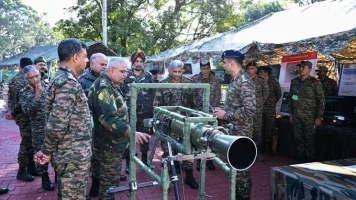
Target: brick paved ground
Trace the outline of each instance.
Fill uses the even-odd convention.
[[[8,121],[4,119],[3,106],[3,101],[0,100],[0,183],[0,187],[8,187],[10,191],[8,194],[2,195],[0,196],[0,200],[13,199],[25,200],[30,199],[46,200],[49,199],[56,199],[56,191],[49,192],[45,191],[41,188],[41,178],[37,177],[35,181],[27,183],[16,179],[16,174],[18,169],[17,156],[20,140],[19,130],[14,121]],[[274,166],[288,165],[294,162],[284,157],[277,156],[272,158],[267,157],[267,162],[256,162],[252,168],[252,178],[253,182],[252,197],[253,200],[261,200],[270,199],[270,169]],[[215,171],[207,171],[206,182],[206,194],[213,197],[210,199],[219,200],[228,200],[228,179],[226,174],[219,169]],[[159,187],[155,186],[153,187],[143,189],[137,192],[137,199],[142,200],[156,200],[160,199],[160,191]],[[187,200],[192,200],[197,198],[198,191],[185,187],[185,196]],[[138,170],[137,177],[139,177],[138,182],[150,181],[150,178],[139,169]],[[116,200],[124,200],[128,199],[127,195],[123,193],[115,195]],[[162,153],[157,149],[155,160],[156,169],[159,169],[159,155]],[[50,168],[50,177],[53,182],[54,178],[53,168]],[[194,175],[197,181],[199,180],[199,173],[195,170]],[[173,199],[174,192],[172,190],[169,195],[169,199]],[[121,185],[128,183],[126,182],[122,182]],[[88,190],[90,187],[90,182],[88,185]],[[180,183],[180,188],[182,191],[182,187]]]

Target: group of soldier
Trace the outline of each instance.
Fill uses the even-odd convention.
[[[101,199],[114,199],[113,195],[105,192],[110,186],[118,186],[120,182],[126,180],[126,176],[121,175],[121,156],[126,155],[126,173],[129,173],[129,154],[127,150],[130,131],[128,110],[131,96],[130,87],[131,83],[157,83],[157,70],[148,71],[143,68],[146,60],[144,52],[139,49],[131,55],[132,66],[130,70],[123,59],[113,58],[108,61],[104,54],[98,53],[87,59],[87,46],[79,40],[71,38],[62,41],[58,46],[58,52],[60,67],[48,84],[44,57],[35,60],[34,66],[30,58],[22,58],[20,62],[20,71],[9,83],[9,112],[6,116],[7,119],[14,119],[19,127],[22,139],[18,156],[19,168],[17,178],[26,181],[33,181],[36,175],[42,175],[42,187],[47,190],[53,190],[54,186],[48,178],[48,161],[55,167],[59,199],[90,199],[86,194],[86,187],[91,167],[92,183],[89,196]],[[244,55],[235,49],[223,52],[222,59],[226,73],[233,77],[227,92],[224,106],[220,107],[221,92],[220,81],[212,72],[209,62],[200,64],[201,72],[190,79],[183,76],[184,63],[178,60],[173,61],[168,65],[169,76],[160,83],[208,83],[211,87],[210,103],[211,111],[223,125],[229,123],[233,124],[229,134],[253,138],[257,146],[259,160],[264,162],[263,153],[274,154],[277,137],[274,125],[276,104],[281,96],[280,84],[271,76],[272,71],[271,67],[259,67],[260,76],[257,72],[256,62],[247,63],[246,71],[243,67]],[[202,91],[189,89],[140,89],[137,95],[137,109],[136,140],[140,145],[142,162],[147,164],[147,153],[149,149],[149,138],[152,131],[144,126],[143,119],[152,118],[154,106],[182,106],[198,110],[202,110]],[[291,118],[297,133],[296,138],[302,139],[301,135],[309,138],[316,126],[320,124],[318,120],[322,115],[323,106],[321,83],[314,78],[303,74],[301,70],[301,78],[292,79],[290,103]],[[250,199],[252,183],[249,170],[237,173],[236,199]],[[193,176],[193,161],[182,162],[182,168],[185,172],[185,184],[194,189],[199,187]],[[162,141],[163,156],[168,156],[167,144]],[[300,69],[309,69],[309,63],[302,61]],[[315,99],[310,97],[312,90],[308,87],[316,87]],[[215,169],[213,162],[209,161],[206,166],[211,170]],[[312,130],[307,117],[313,118],[314,129]],[[301,113],[300,109],[310,109],[308,115]],[[84,70],[89,60],[90,68]],[[175,163],[177,168],[180,169],[179,163]],[[311,148],[308,142],[305,148]],[[197,170],[201,167],[198,161]]]

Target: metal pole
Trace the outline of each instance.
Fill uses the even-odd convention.
[[[103,42],[106,47],[107,45],[107,0],[102,0],[102,20],[103,36]]]
[[[132,183],[136,183],[136,165],[134,161],[134,159],[136,151],[136,143],[135,139],[136,135],[136,123],[137,119],[136,114],[136,109],[137,93],[137,89],[135,86],[131,86],[131,93],[132,95],[130,99],[130,125],[131,129],[130,138],[130,162],[129,166],[130,172],[130,184]],[[130,200],[135,200],[136,192],[134,189],[130,194]]]

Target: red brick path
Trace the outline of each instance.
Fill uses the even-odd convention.
[[[37,199],[38,200],[56,199],[57,190],[48,192],[41,188],[41,178],[37,177],[34,181],[29,183],[17,180],[16,176],[18,168],[17,159],[17,155],[21,138],[20,137],[18,128],[14,122],[5,120],[1,100],[0,103],[0,187],[8,187],[10,191],[8,194],[0,195],[0,200],[14,199],[23,200]],[[256,162],[252,168],[252,178],[253,182],[252,197],[253,200],[264,200],[270,199],[270,169],[274,166],[288,165],[294,162],[284,157],[277,156],[272,158],[268,157],[266,162]],[[216,171],[207,171],[206,182],[206,194],[212,196],[211,199],[218,200],[227,200],[229,192],[228,177],[223,171],[218,168]],[[160,192],[160,188],[157,186],[142,189],[137,192],[137,200],[155,200],[161,199]],[[194,200],[198,195],[198,190],[195,190],[185,187],[185,194],[186,200]],[[150,181],[150,178],[139,169],[138,170],[137,177],[139,177],[138,182]],[[128,198],[126,194],[122,193],[120,194],[116,194],[115,198],[118,200],[127,200]],[[54,177],[53,168],[51,167],[49,172],[51,180],[54,181]],[[158,156],[155,160],[156,170],[160,165],[159,158]],[[197,181],[199,181],[199,173],[194,170],[194,175]],[[174,199],[174,191],[172,190],[169,195],[169,199]],[[88,185],[88,191],[90,187],[90,182]],[[127,181],[120,184],[127,184]],[[182,187],[180,183],[180,188],[182,192]],[[160,154],[158,150],[156,154]]]

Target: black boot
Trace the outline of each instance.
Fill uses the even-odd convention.
[[[52,191],[54,190],[54,186],[51,182],[48,175],[48,172],[46,172],[41,175],[42,177],[42,188],[48,191]]]
[[[7,188],[0,188],[0,194],[4,194],[8,193],[9,189]]]
[[[57,184],[57,175],[56,170],[54,170],[55,176],[55,184]]]
[[[185,184],[187,184],[190,188],[194,189],[198,189],[199,187],[197,183],[194,178],[193,174],[193,170],[186,170],[185,173],[186,171],[186,175]]]
[[[127,179],[128,178],[124,175],[120,175],[120,181],[126,181]]]
[[[212,160],[207,160],[206,163],[207,168],[212,171],[216,170],[215,169],[215,166]]]
[[[35,178],[35,177],[29,174],[25,168],[20,168],[17,174],[17,179],[24,181],[30,182],[34,180]]]
[[[197,163],[196,170],[199,171],[200,171],[201,160],[199,159],[198,158]]]
[[[92,177],[92,183],[91,188],[89,194],[90,197],[97,197],[99,192],[100,183],[99,179]]]
[[[40,174],[38,174],[36,166],[36,165],[33,161],[31,162],[30,162],[27,168],[27,171],[30,175],[35,176],[40,176]]]

